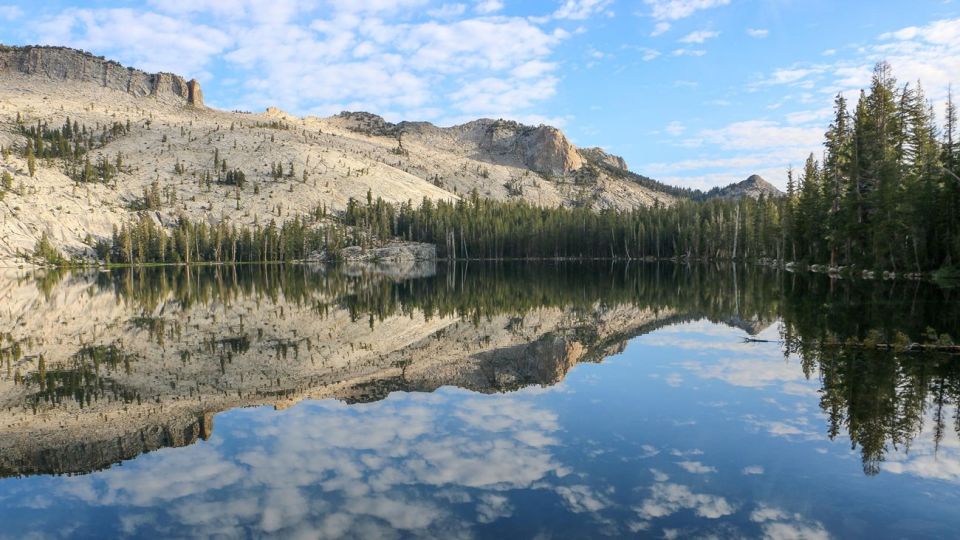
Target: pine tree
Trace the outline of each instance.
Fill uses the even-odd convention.
[[[825,143],[826,151],[824,160],[823,181],[824,195],[829,206],[828,229],[825,239],[829,245],[830,257],[830,266],[838,265],[838,256],[848,242],[846,233],[850,220],[850,216],[841,211],[844,196],[850,189],[851,168],[853,144],[850,118],[845,97],[841,93],[836,96],[834,103],[834,120],[825,135]]]
[[[820,245],[823,241],[824,231],[822,227],[825,217],[822,212],[822,191],[819,165],[811,153],[806,162],[801,181],[799,200],[797,205],[796,228],[802,250],[802,257],[814,262],[821,260]]]
[[[936,208],[939,179],[942,174],[941,150],[934,121],[934,114],[921,86],[918,82],[916,89],[905,96],[903,114],[905,135],[902,188],[899,198],[899,214],[903,224],[907,254],[904,258],[905,264],[911,262],[918,272],[922,269],[922,260],[942,257],[943,253],[939,253],[936,222]]]
[[[29,176],[34,178],[36,171],[36,161],[32,145],[28,142],[27,148],[27,152],[26,156],[28,168]]]

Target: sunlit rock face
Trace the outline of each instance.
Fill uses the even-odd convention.
[[[495,121],[489,123],[483,133],[479,148],[494,154],[514,156],[531,169],[540,173],[555,175],[561,175],[579,170],[583,165],[583,160],[579,152],[558,129],[550,126],[531,127],[508,121]]]
[[[149,96],[203,108],[203,97],[199,84],[195,79],[188,82],[182,77],[168,73],[149,74],[136,69],[126,68],[118,63],[77,50],[61,47],[1,47],[0,52],[0,73],[40,76],[56,81],[93,83],[109,89],[123,91],[138,97]]]

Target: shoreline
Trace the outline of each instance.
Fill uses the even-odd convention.
[[[626,263],[637,262],[646,263],[667,262],[675,264],[717,264],[743,266],[754,265],[793,273],[804,272],[827,275],[832,279],[856,279],[868,281],[880,280],[925,281],[953,280],[960,279],[960,273],[950,269],[927,270],[920,272],[897,272],[886,270],[874,270],[851,267],[843,267],[766,259],[734,261],[726,259],[667,258],[645,257],[539,257],[515,258],[453,258],[436,257],[425,259],[395,259],[389,258],[371,259],[333,258],[322,260],[294,260],[248,261],[143,263],[139,264],[109,264],[102,262],[51,264],[38,264],[26,261],[0,260],[0,269],[31,270],[47,269],[62,270],[89,270],[106,271],[118,269],[132,269],[178,267],[279,265],[344,264],[348,263],[395,264],[407,262],[458,263],[535,263],[568,262],[584,263],[597,262]],[[940,272],[946,273],[941,277],[937,277]]]

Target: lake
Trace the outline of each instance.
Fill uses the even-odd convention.
[[[0,537],[293,537],[594,538],[601,537],[950,538],[960,529],[960,356],[948,347],[960,334],[960,290],[912,281],[847,281],[763,268],[624,263],[472,263],[393,269],[300,266],[174,267],[109,271],[5,271],[0,283]]]

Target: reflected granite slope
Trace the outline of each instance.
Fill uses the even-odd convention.
[[[622,347],[625,339],[675,320],[675,311],[614,303],[605,306],[595,301],[577,305],[564,298],[532,297],[514,305],[437,302],[436,286],[446,290],[446,276],[425,283],[351,272],[325,272],[299,267],[179,269],[54,276],[5,281],[13,333],[4,337],[3,359],[8,372],[2,383],[3,429],[0,475],[83,473],[96,470],[158,448],[189,445],[210,434],[213,414],[230,408],[269,404],[281,409],[305,399],[337,398],[351,403],[381,400],[393,390],[430,392],[442,386],[456,386],[482,393],[505,392],[528,386],[557,384],[578,361],[597,361]]]
[[[955,417],[960,391],[955,355],[943,352],[904,352],[904,348],[877,346],[902,341],[945,342],[960,318],[954,293],[919,284],[877,283],[870,287],[756,269],[742,272],[670,265],[590,265],[563,263],[440,267],[412,278],[363,270],[298,266],[165,268],[106,272],[16,274],[0,279],[1,323],[12,330],[0,336],[0,476],[91,472],[160,448],[190,445],[210,435],[215,413],[239,407],[269,405],[282,409],[306,399],[336,398],[349,404],[379,401],[394,391],[431,392],[448,385],[480,393],[510,392],[529,386],[557,385],[578,363],[599,361],[622,350],[630,339],[673,324],[704,319],[738,328],[754,336],[778,320],[785,355],[798,354],[804,374],[821,382],[821,409],[830,417],[829,437],[849,435],[853,448],[860,448],[866,473],[876,474],[890,447],[906,448],[923,428],[923,412],[935,404],[938,433]]]

